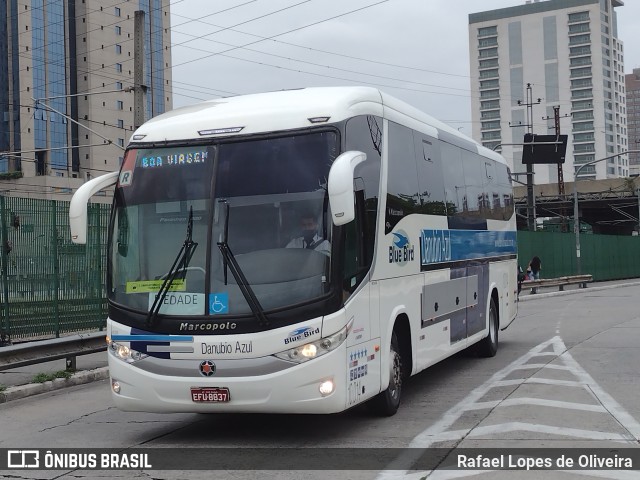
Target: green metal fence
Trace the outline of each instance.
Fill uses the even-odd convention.
[[[110,205],[90,204],[88,208],[88,236],[86,245],[76,245],[71,242],[68,217],[68,203],[64,202],[0,196],[0,308],[0,340],[12,340],[59,336],[65,333],[100,329],[105,326],[107,307],[105,287],[107,229]],[[640,237],[583,234],[580,238],[582,273],[592,274],[595,281],[640,277]],[[518,231],[519,264],[525,269],[532,256],[537,255],[542,259],[542,279],[576,274],[575,237],[572,233]]]
[[[71,242],[68,215],[69,203],[65,202],[0,196],[0,232],[1,252],[0,299],[2,310],[0,332],[7,340],[59,336],[63,333],[102,328],[105,324],[107,313],[106,295],[104,289],[107,230],[109,211],[109,205],[90,204],[88,208],[88,236],[86,245],[76,245]]]
[[[640,277],[640,236],[623,236],[588,234],[580,234],[581,264],[581,274],[592,274],[595,281]],[[518,231],[517,235],[519,263],[525,270],[529,260],[535,255],[539,256],[542,262],[541,278],[550,278],[576,274],[576,258],[575,235],[570,233]]]

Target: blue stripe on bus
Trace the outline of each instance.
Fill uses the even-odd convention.
[[[499,257],[517,254],[516,231],[451,230],[422,230],[420,237],[420,260],[422,266],[438,263],[480,259],[488,257]]]
[[[117,341],[142,342],[194,342],[194,336],[170,335],[112,335],[110,340]]]

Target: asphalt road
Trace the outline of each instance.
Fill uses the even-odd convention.
[[[0,472],[0,478],[96,478],[100,477],[176,479],[191,478],[237,479],[242,478],[356,478],[369,479],[406,478],[542,479],[591,478],[640,479],[640,470],[538,471],[410,470],[391,464],[395,470],[340,470],[345,458],[327,456],[325,450],[310,450],[311,455],[326,455],[326,470],[303,471],[248,471],[242,455],[261,447],[350,448],[345,454],[364,457],[381,452],[393,452],[393,460],[408,460],[424,448],[521,448],[534,447],[567,449],[640,447],[640,384],[637,371],[640,360],[640,313],[638,309],[639,285],[599,291],[585,291],[565,296],[544,296],[520,303],[518,319],[500,335],[500,350],[495,358],[479,359],[462,353],[412,378],[406,383],[401,411],[391,418],[375,418],[363,407],[333,416],[152,414],[118,412],[112,405],[107,380],[70,388],[0,405],[0,448],[133,448],[165,447],[165,458],[176,458],[189,452],[186,448],[233,447],[228,453],[238,459],[233,471],[126,471],[114,472],[77,470]],[[275,461],[283,462],[292,451],[272,452]],[[375,466],[381,459],[370,457]],[[356,450],[382,448],[386,450]]]

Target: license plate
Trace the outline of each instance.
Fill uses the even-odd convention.
[[[192,401],[198,403],[215,403],[230,402],[230,393],[228,388],[224,387],[191,387],[191,393]]]

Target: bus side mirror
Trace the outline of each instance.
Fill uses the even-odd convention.
[[[337,226],[344,225],[354,220],[355,216],[355,205],[353,180],[356,166],[366,160],[366,154],[359,151],[347,151],[338,156],[332,165],[329,173],[328,184],[328,193],[332,216],[333,223]]]
[[[80,186],[72,198],[69,208],[69,215],[71,235],[72,242],[76,244],[85,244],[87,235],[87,205],[90,198],[96,193],[116,183],[118,179],[119,172],[116,171],[93,179]]]

